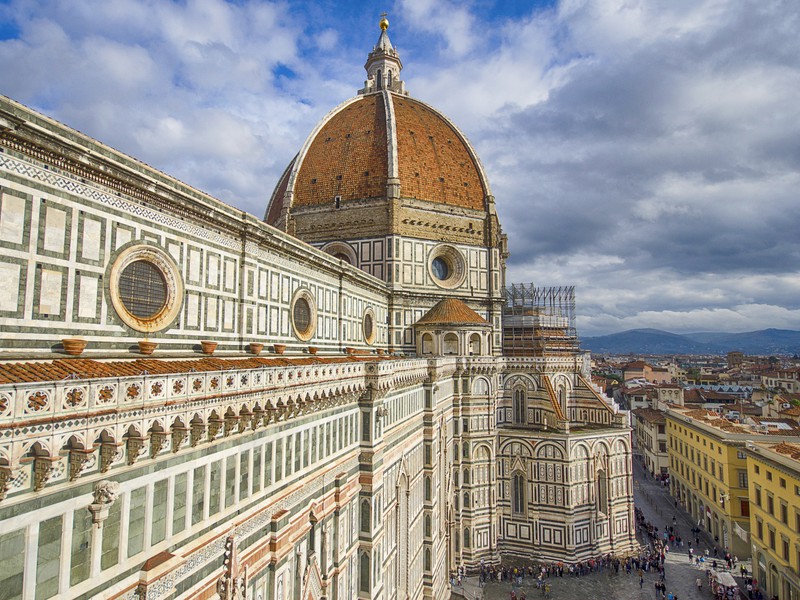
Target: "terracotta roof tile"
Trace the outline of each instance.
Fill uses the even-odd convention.
[[[789,443],[783,442],[772,447],[772,451],[773,450],[778,453],[786,455],[796,460],[800,460],[800,444],[796,443]]]
[[[666,417],[663,411],[647,408],[639,408],[632,411],[633,414],[645,421],[656,424],[666,424]]]
[[[473,324],[488,325],[490,324],[462,301],[454,298],[447,298],[442,300],[435,305],[421,318],[417,321],[416,325],[425,324],[443,324],[452,325]]]
[[[193,372],[254,369],[268,367],[332,364],[381,360],[396,360],[391,356],[353,356],[329,357],[323,356],[263,358],[259,357],[237,358],[232,359],[208,357],[192,359],[174,360],[145,359],[106,361],[90,359],[56,359],[51,361],[19,362],[0,362],[0,384],[12,384],[57,381],[68,379],[90,380],[100,378],[138,376],[145,374],[154,375],[166,375]]]

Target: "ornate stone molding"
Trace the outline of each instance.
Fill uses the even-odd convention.
[[[172,452],[175,453],[179,451],[183,447],[184,443],[190,434],[190,429],[186,427],[174,427],[172,431]]]
[[[38,457],[34,461],[34,491],[40,491],[53,479],[59,474],[58,465],[61,460],[60,458]]]
[[[101,473],[105,473],[109,471],[112,466],[123,458],[124,452],[122,445],[123,444],[103,443],[100,449],[100,469]]]
[[[69,481],[75,481],[84,472],[92,468],[97,463],[97,458],[94,450],[72,450],[69,455]]]

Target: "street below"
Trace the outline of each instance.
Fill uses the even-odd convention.
[[[660,535],[671,525],[676,535],[684,540],[683,547],[670,548],[665,563],[666,594],[671,594],[678,600],[713,600],[714,596],[707,580],[706,572],[714,558],[714,540],[708,533],[703,531],[699,533],[699,547],[694,541],[695,535],[691,532],[695,525],[690,515],[675,504],[666,487],[646,473],[639,462],[634,460],[634,506],[642,511],[646,521],[657,527]],[[555,600],[661,600],[662,594],[654,587],[660,576],[655,569],[644,573],[644,580],[640,587],[639,575],[634,571],[629,575],[621,567],[618,572],[610,568],[580,576],[570,576],[566,571],[563,577],[549,577],[545,581],[550,584],[549,597]],[[525,575],[520,586],[509,582],[489,582],[480,588],[478,576],[465,577],[462,588],[465,599],[508,600],[514,590],[518,599],[534,600],[546,597],[544,589],[537,587],[536,578]],[[709,549],[709,560],[698,567],[688,556],[688,540],[692,540],[696,556],[704,555]],[[743,590],[743,584],[737,563],[732,573]],[[638,533],[637,538],[643,546],[650,544],[646,534]],[[719,570],[725,566],[724,560],[717,558]],[[695,582],[700,577],[703,587],[698,590]],[[749,571],[751,566],[749,560],[745,564]],[[722,556],[722,547],[717,551]]]

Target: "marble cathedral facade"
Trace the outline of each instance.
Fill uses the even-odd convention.
[[[0,510],[0,594],[5,598],[242,598],[266,600],[445,598],[450,570],[517,557],[570,560],[634,550],[630,438],[627,415],[593,387],[575,335],[572,291],[505,286],[506,245],[486,175],[473,148],[453,123],[431,107],[408,96],[384,19],[361,92],[326,115],[276,185],[262,221],[9,99],[0,97]]]

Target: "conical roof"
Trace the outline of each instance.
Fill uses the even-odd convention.
[[[454,298],[447,298],[442,300],[432,307],[422,318],[417,321],[416,325],[478,325],[489,326],[489,322],[479,315],[462,301]]]

